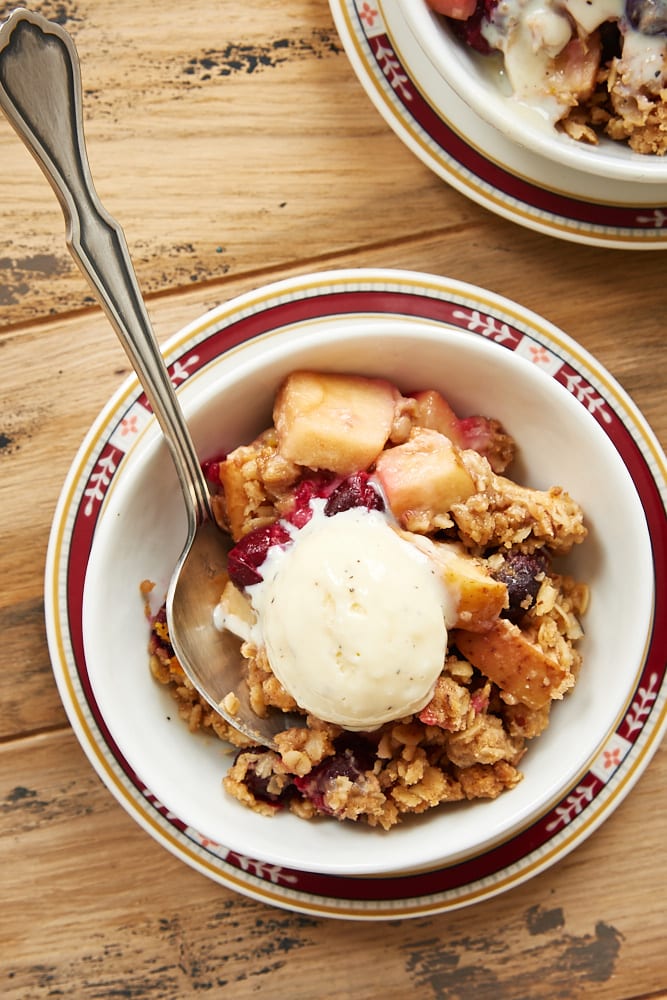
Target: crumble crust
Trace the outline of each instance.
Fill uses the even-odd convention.
[[[458,650],[454,630],[432,698],[421,712],[386,724],[371,733],[354,733],[310,716],[305,727],[287,729],[276,738],[276,751],[254,746],[201,698],[186,677],[170,645],[164,608],[151,619],[150,668],[156,681],[168,687],[181,717],[192,732],[209,731],[238,750],[223,782],[226,792],[248,807],[268,817],[284,807],[305,820],[330,816],[388,830],[409,814],[419,814],[445,803],[495,798],[521,781],[520,763],[530,742],[548,727],[552,704],[573,687],[582,664],[576,644],[583,634],[580,621],[588,602],[588,586],[552,569],[550,557],[564,555],[587,536],[581,509],[560,486],[544,491],[525,488],[503,474],[515,455],[515,443],[497,421],[485,420],[466,429],[476,447],[459,450],[476,490],[467,500],[452,504],[449,514],[434,527],[432,520],[407,526],[461,544],[468,553],[483,561],[492,575],[502,573],[510,556],[548,553],[548,559],[535,575],[535,593],[523,597],[521,606],[507,611],[518,621],[500,619],[507,633],[518,637],[539,665],[543,660],[555,676],[544,696],[521,701],[515,683],[501,684]],[[215,504],[222,525],[237,539],[279,519],[289,507],[305,469],[282,457],[274,428],[270,428],[249,445],[235,449],[220,466],[221,491]],[[260,718],[270,708],[290,712],[300,709],[272,672],[264,648],[246,640],[240,649],[246,661],[251,705]],[[421,417],[410,399],[398,400],[387,447],[406,442]],[[150,583],[141,586],[147,598]]]

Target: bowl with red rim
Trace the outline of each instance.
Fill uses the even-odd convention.
[[[95,765],[118,796],[117,772],[148,790],[164,816],[177,818],[180,830],[197,831],[200,840],[283,869],[335,876],[395,875],[447,866],[479,855],[525,832],[559,802],[589,769],[624,714],[644,668],[653,624],[655,585],[652,547],[642,502],[627,463],[597,411],[545,369],[563,351],[570,361],[558,363],[579,386],[567,338],[556,331],[548,346],[532,339],[531,331],[552,328],[516,305],[467,284],[398,272],[351,271],[280,283],[216,310],[166,347],[176,376],[183,379],[179,395],[201,458],[209,458],[248,442],[270,424],[274,395],[285,376],[296,370],[348,373],[390,380],[404,393],[436,388],[462,418],[482,413],[497,418],[517,441],[518,457],[512,473],[519,482],[541,489],[561,485],[583,506],[589,537],[567,559],[567,571],[590,586],[591,602],[584,621],[583,666],[575,689],[554,707],[549,728],[530,745],[521,765],[523,781],[496,799],[446,805],[407,819],[388,832],[332,819],[305,821],[284,810],[269,818],[247,809],[224,793],[222,780],[235,751],[214,737],[191,733],[177,715],[170,694],[153,680],[148,667],[148,629],[138,588],[145,578],[155,582],[155,595],[164,594],[187,532],[178,481],[158,428],[137,402],[136,385],[124,386],[82,448],[83,501],[65,518],[83,522],[100,505],[88,548],[67,561],[65,575],[82,573],[81,642],[76,668],[60,684],[70,701],[75,680],[83,689],[73,715],[81,732],[92,715],[110,750],[88,749]],[[52,598],[46,605],[52,649],[57,650],[66,621],[55,622]],[[119,462],[111,460],[125,432],[132,437]],[[102,436],[101,458],[90,458]],[[64,504],[71,503],[71,486],[66,487]],[[71,601],[76,588],[71,579],[67,586]]]
[[[480,26],[481,14],[501,5],[488,0],[397,0],[407,24],[422,50],[446,83],[473,112],[519,146],[563,166],[613,180],[649,184],[667,182],[667,155],[633,152],[626,142],[611,139],[599,130],[597,144],[573,138],[554,124],[554,115],[547,101],[517,96],[502,53],[490,47]],[[591,81],[601,58],[599,50],[589,53],[587,44],[580,40],[566,0],[564,4],[554,4],[553,19],[567,26],[564,30],[570,39],[560,56],[561,62],[556,72],[560,79],[571,76],[574,95],[581,77]],[[626,24],[626,2],[638,10],[643,5],[654,10],[649,0],[617,0],[619,19],[609,20],[609,24]],[[667,21],[658,25],[660,33],[640,37],[650,46],[658,46],[667,53]],[[595,8],[570,0],[571,9],[585,21],[586,15],[579,12]],[[511,0],[511,9],[524,7],[519,0]],[[514,59],[519,66],[527,64],[518,54]],[[661,71],[667,77],[663,54]],[[526,8],[528,16],[535,17],[535,12]],[[546,35],[549,29],[540,27],[539,31]],[[662,125],[663,133],[667,125],[667,115]],[[599,37],[596,29],[591,37]]]

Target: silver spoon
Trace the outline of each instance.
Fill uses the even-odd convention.
[[[250,707],[238,640],[228,632],[220,632],[213,623],[213,610],[220,598],[231,540],[218,528],[212,513],[208,488],[187,426],[149,320],[121,226],[105,211],[94,188],[85,146],[82,115],[82,95],[79,59],[71,36],[58,25],[33,12],[17,8],[0,28],[0,104],[17,133],[37,160],[56,193],[65,216],[67,246],[88,281],[122,343],[157,418],[174,461],[186,505],[188,528],[186,544],[172,577],[167,596],[167,619],[172,645],[185,672],[199,693],[235,728],[258,744],[273,746],[276,732],[305,723],[302,715],[273,711],[265,718],[257,717]],[[232,716],[221,702],[232,691],[240,701],[239,711]]]

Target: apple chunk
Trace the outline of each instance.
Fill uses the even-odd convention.
[[[414,398],[416,402],[415,423],[421,427],[435,430],[447,437],[460,448],[465,448],[466,444],[459,430],[460,420],[445,398],[436,390],[426,390],[415,393]]]
[[[485,632],[490,629],[508,603],[508,593],[506,584],[493,578],[482,561],[470,555],[458,542],[435,542],[429,537],[399,530],[401,536],[411,542],[428,556],[436,567],[448,593],[449,605],[446,614],[448,628],[459,628],[477,632]]]
[[[575,682],[568,670],[529,641],[519,628],[505,619],[498,619],[489,631],[482,634],[461,630],[453,631],[450,635],[452,641],[467,660],[500,688],[531,708],[540,709],[547,705],[552,698],[560,698]]]
[[[276,398],[273,415],[279,441],[279,451],[287,460],[315,469],[324,469],[344,476],[369,467],[384,447],[391,431],[396,403],[400,396],[397,388],[387,381],[351,375],[298,371],[289,375],[283,383]]]
[[[402,524],[408,524],[421,512],[428,512],[430,518],[449,513],[453,504],[464,501],[475,492],[475,485],[462,461],[458,450],[446,436],[434,430],[414,427],[406,443],[385,450],[377,458],[376,471],[393,514]]]
[[[427,390],[415,393],[415,424],[420,427],[436,430],[447,437],[461,450],[472,449],[487,458],[494,472],[502,473],[514,458],[516,447],[515,442],[505,430],[498,420],[480,415],[459,418],[445,398],[437,390]]]

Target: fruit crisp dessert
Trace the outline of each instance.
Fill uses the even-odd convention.
[[[253,709],[260,717],[270,709],[305,714],[306,725],[279,733],[273,749],[253,745],[197,694],[185,676],[170,645],[164,608],[152,619],[150,662],[154,677],[169,687],[190,730],[209,729],[238,749],[223,783],[227,792],[252,809],[270,816],[283,806],[304,819],[323,815],[389,829],[406,814],[420,813],[446,802],[496,797],[522,780],[519,765],[529,741],[546,730],[552,704],[573,688],[582,662],[577,646],[589,594],[586,585],[557,570],[554,561],[587,537],[581,507],[558,485],[544,492],[519,485],[505,474],[515,455],[515,443],[496,420],[482,416],[458,417],[442,395],[430,389],[405,396],[387,380],[297,370],[285,379],[275,399],[272,425],[251,442],[204,467],[215,488],[215,515],[234,540],[226,583],[215,613],[217,625],[240,636]],[[224,708],[233,715],[235,695],[230,692]]]
[[[473,49],[487,56],[502,53],[502,75],[506,77],[516,97],[542,114],[573,138],[596,145],[601,134],[626,143],[637,153],[663,155],[667,149],[667,0],[426,0],[432,9],[446,16],[454,33]]]

